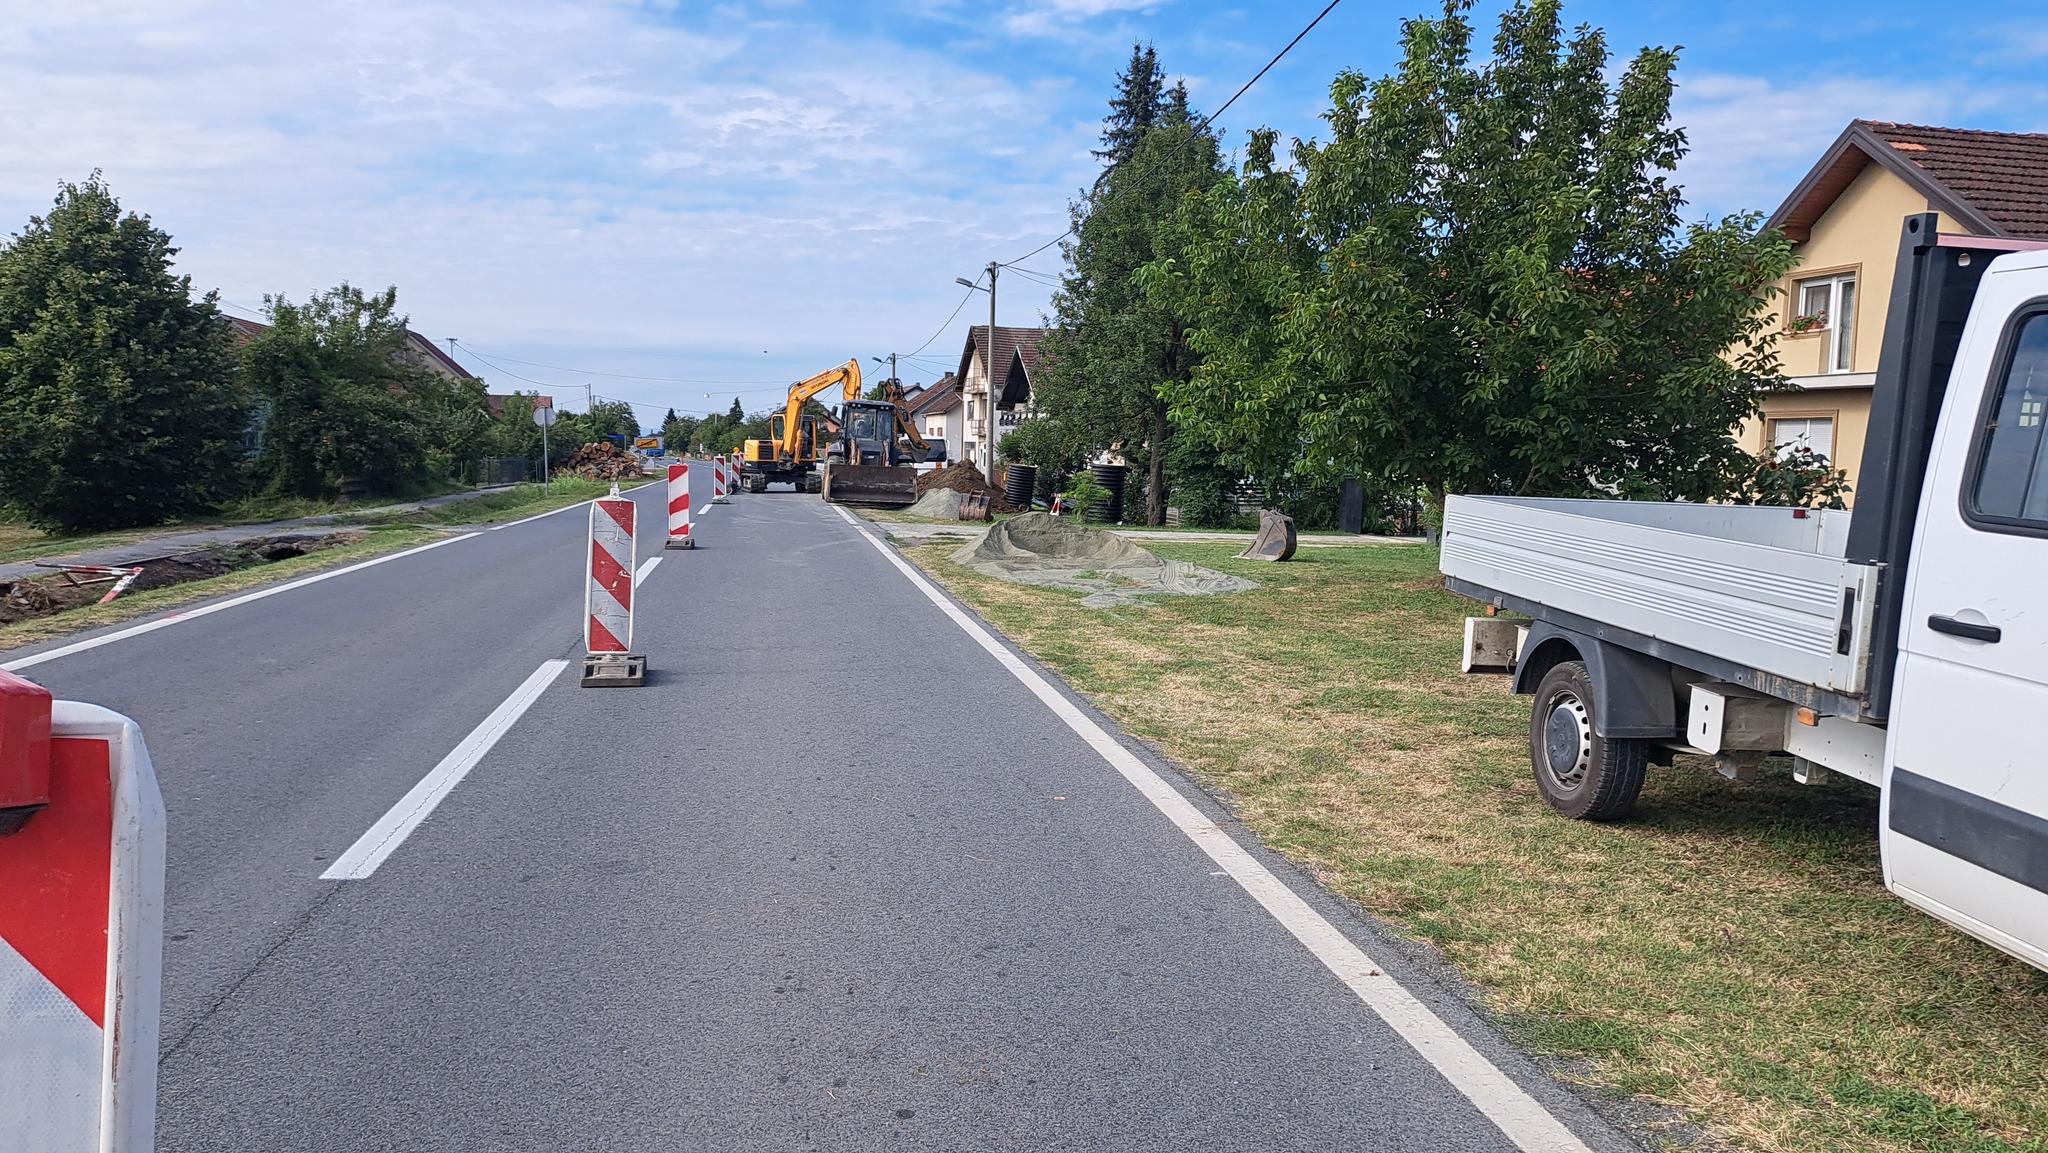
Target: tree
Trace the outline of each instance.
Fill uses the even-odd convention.
[[[172,275],[170,237],[144,217],[126,213],[96,172],[81,184],[63,184],[47,217],[33,217],[0,253],[0,501],[16,506],[37,526],[69,533],[150,524],[207,509],[236,489],[250,409],[234,381],[230,331],[210,293],[194,301],[189,277]]]
[[[661,430],[665,443],[672,452],[680,454],[688,450],[697,429],[702,422],[697,418],[679,416],[672,407],[664,419]]]
[[[1205,359],[1191,377],[1168,384],[1175,418],[1271,467],[1405,480],[1423,486],[1438,509],[1446,492],[1702,499],[1723,495],[1750,464],[1729,434],[1781,380],[1764,318],[1770,284],[1791,267],[1789,244],[1749,214],[1681,228],[1682,191],[1666,178],[1684,152],[1684,132],[1668,124],[1675,53],[1645,48],[1610,85],[1604,35],[1583,25],[1566,41],[1557,0],[1527,0],[1502,14],[1490,61],[1471,62],[1469,0],[1448,0],[1441,19],[1408,22],[1400,68],[1375,83],[1347,71],[1333,82],[1329,142],[1296,142],[1291,169],[1276,163],[1276,134],[1255,131],[1243,171],[1184,212],[1182,254],[1158,261],[1145,275],[1155,299],[1199,317],[1190,341]]]
[[[296,306],[281,296],[264,298],[271,326],[243,350],[242,375],[249,392],[261,398],[266,408],[256,472],[269,491],[309,497],[331,496],[347,482],[375,492],[405,494],[451,478],[485,447],[490,425],[481,381],[455,381],[423,367],[407,341],[406,318],[397,312],[395,287],[373,295],[345,283]]]
[[[1147,524],[1164,524],[1168,489],[1169,443],[1173,435],[1164,386],[1190,375],[1198,358],[1187,340],[1188,320],[1173,304],[1146,295],[1134,275],[1155,260],[1175,258],[1181,233],[1172,225],[1180,200],[1225,178],[1215,137],[1192,119],[1182,85],[1164,92],[1153,49],[1135,46],[1104,127],[1102,156],[1110,162],[1091,190],[1071,207],[1075,238],[1062,248],[1068,267],[1053,301],[1057,326],[1043,339],[1044,369],[1035,402],[1058,432],[1052,439],[1100,448],[1117,446],[1146,469]]]

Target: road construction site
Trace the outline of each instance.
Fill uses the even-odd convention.
[[[1191,781],[997,636],[899,557],[877,526],[803,493],[768,492],[698,509],[691,550],[664,551],[645,527],[635,569],[633,647],[648,667],[639,689],[579,689],[587,505],[444,540],[279,589],[5,654],[4,666],[141,723],[166,800],[168,837],[158,1149],[1122,1149],[1615,1150],[1639,1148],[1496,1035],[1434,967],[1258,844]],[[628,492],[644,527],[663,523],[662,485]]]

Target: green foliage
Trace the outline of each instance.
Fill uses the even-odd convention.
[[[1096,505],[1111,501],[1114,495],[1096,480],[1090,472],[1083,470],[1074,474],[1066,488],[1059,494],[1064,507],[1085,514]]]
[[[397,312],[395,287],[373,295],[345,283],[296,306],[281,296],[264,298],[271,326],[242,351],[242,381],[264,404],[265,415],[255,472],[267,492],[311,497],[338,493],[345,479],[371,493],[406,494],[458,478],[492,440],[482,381],[453,379],[428,369],[407,341],[406,318]]]
[[[1770,284],[1791,266],[1790,244],[1746,215],[1680,228],[1681,191],[1666,178],[1684,152],[1684,133],[1668,123],[1675,53],[1645,48],[1610,85],[1604,35],[1584,26],[1565,39],[1558,0],[1528,0],[1503,14],[1490,61],[1472,62],[1468,0],[1449,0],[1440,19],[1408,22],[1401,66],[1377,82],[1347,71],[1333,82],[1329,142],[1296,142],[1289,167],[1276,160],[1277,133],[1253,132],[1243,171],[1186,208],[1179,252],[1164,252],[1142,277],[1154,300],[1196,318],[1189,342],[1204,359],[1193,375],[1164,383],[1175,415],[1264,479],[1289,473],[1377,475],[1422,485],[1436,502],[1448,491],[1705,500],[1725,494],[1748,463],[1729,435],[1778,381],[1773,340],[1762,319]]]
[[[1805,445],[1797,445],[1779,454],[1767,453],[1750,458],[1751,462],[1727,496],[1732,503],[1832,509],[1843,510],[1850,486],[1846,473],[1833,467],[1828,458]]]
[[[672,407],[668,411],[661,427],[661,433],[670,453],[679,454],[687,450],[698,427],[702,422],[700,418],[679,416]]]
[[[1176,304],[1145,294],[1134,275],[1152,261],[1177,259],[1184,234],[1173,223],[1182,198],[1209,188],[1225,177],[1216,139],[1193,121],[1182,86],[1165,91],[1153,49],[1136,46],[1103,130],[1101,157],[1109,163],[1085,197],[1070,207],[1076,238],[1063,248],[1068,267],[1053,301],[1056,327],[1043,339],[1044,366],[1033,403],[1059,431],[1060,440],[1093,450],[1116,447],[1143,468],[1148,523],[1163,524],[1168,489],[1167,450],[1173,435],[1164,388],[1187,380],[1198,360],[1187,340],[1187,314]]]
[[[189,278],[172,275],[170,237],[133,212],[125,215],[97,172],[81,184],[63,184],[48,216],[36,217],[0,253],[0,503],[14,506],[36,527],[68,533],[144,525],[206,510],[234,493],[249,407],[234,381],[229,330],[211,293],[194,302]]]

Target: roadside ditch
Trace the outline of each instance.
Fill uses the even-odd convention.
[[[48,574],[0,581],[0,625],[49,617],[100,603],[119,580],[120,571],[141,570],[120,592],[120,596],[161,589],[259,567],[302,556],[357,544],[368,537],[361,531],[308,534],[285,534],[125,563],[107,572],[80,572],[85,566],[50,565]]]

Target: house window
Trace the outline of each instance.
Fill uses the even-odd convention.
[[[1795,296],[1798,311],[1792,319],[1790,327],[1796,333],[1818,332],[1825,335],[1825,372],[1852,372],[1855,325],[1856,279],[1852,272],[1797,282]]]
[[[1832,459],[1833,417],[1803,417],[1772,420],[1769,427],[1771,447],[1775,456],[1782,459],[1794,449],[1802,447],[1810,449],[1824,459]]]

